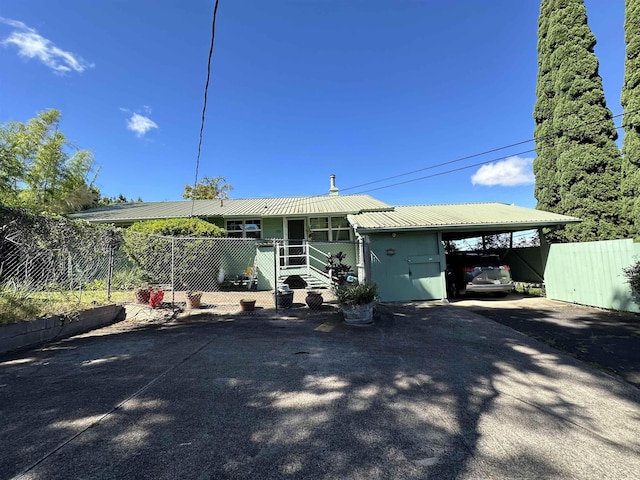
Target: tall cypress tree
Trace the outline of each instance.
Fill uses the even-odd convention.
[[[548,34],[551,13],[555,2],[548,0],[543,0],[541,4],[540,15],[538,23],[538,70],[536,94],[537,100],[534,109],[536,147],[537,157],[534,162],[533,167],[536,181],[534,193],[538,203],[537,208],[557,213],[559,209],[559,184],[557,178],[557,155],[555,145],[556,138],[553,123],[555,104],[555,72],[551,67],[551,56],[553,49]]]
[[[583,0],[542,0],[539,23],[538,62],[539,66],[536,108],[534,112],[536,123],[536,145],[538,156],[534,163],[538,208],[582,218],[582,223],[570,225],[555,234],[557,239],[568,241],[585,241],[618,238],[624,235],[624,229],[619,223],[620,202],[621,154],[615,143],[617,136],[611,112],[606,106],[601,77],[598,72],[598,61],[594,53],[595,37],[589,28]]]
[[[629,234],[640,238],[640,0],[626,0],[625,27],[626,56],[625,67],[625,75],[621,100],[624,111],[623,123],[625,127],[625,136],[623,140],[623,156],[621,190],[623,203],[622,212],[625,218],[629,220]]]

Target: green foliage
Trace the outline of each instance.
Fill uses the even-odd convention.
[[[623,124],[625,128],[622,151],[623,156],[621,190],[623,202],[622,211],[623,218],[629,219],[629,234],[637,238],[640,238],[640,0],[626,0],[625,36],[626,48],[625,74],[621,100],[625,113],[623,119]]]
[[[188,199],[200,200],[205,199],[217,199],[221,200],[228,199],[228,192],[233,190],[233,186],[226,183],[226,178],[219,176],[214,178],[205,177],[194,186],[189,185],[185,185],[184,189],[183,198]]]
[[[335,254],[329,254],[327,257],[327,263],[325,266],[325,271],[330,274],[333,285],[336,286],[347,284],[347,279],[351,271],[352,267],[349,265],[343,263],[343,262],[347,255],[341,251]]]
[[[112,276],[111,287],[111,291],[129,291],[141,285],[149,284],[151,280],[149,276],[136,267],[133,267],[128,269],[114,271]],[[107,279],[101,278],[92,281],[86,284],[85,289],[87,290],[102,291],[107,291]]]
[[[88,178],[93,168],[93,154],[87,150],[81,150],[71,144],[60,130],[59,124],[61,116],[59,111],[52,109],[40,113],[34,118],[25,123],[13,122],[0,126],[0,203],[8,206],[21,207],[38,212],[65,213],[77,211],[95,205],[99,197],[99,191]]]
[[[54,286],[61,291],[76,291],[80,301],[84,285],[105,273],[100,268],[106,261],[110,250],[118,248],[122,240],[119,231],[108,225],[93,225],[83,221],[74,221],[53,215],[37,215],[25,210],[0,207],[0,281],[28,282],[33,290],[50,289]],[[21,266],[16,270],[15,265]]]
[[[197,218],[171,219],[140,222],[133,225],[125,232],[125,242],[123,248],[131,261],[154,283],[171,283],[172,257],[174,261],[174,281],[185,289],[210,289],[215,287],[216,279],[204,273],[202,267],[202,258],[215,258],[220,262],[218,252],[220,248],[210,237],[222,237],[225,233],[224,229]],[[182,237],[173,243],[171,237]],[[183,237],[195,237],[185,242]]]
[[[631,289],[633,296],[637,303],[640,303],[640,262],[636,262],[635,264],[625,269],[624,270],[624,274]]]
[[[41,311],[41,307],[38,301],[29,297],[30,289],[21,287],[13,283],[4,283],[0,285],[0,324],[12,323],[22,320],[37,318]]]
[[[167,219],[138,222],[132,225],[129,230],[135,232],[159,235],[171,236],[196,237],[221,237],[225,235],[225,230],[215,225],[198,218],[179,218],[175,219]]]
[[[362,305],[370,303],[374,301],[377,295],[377,285],[372,282],[367,283],[359,283],[338,285],[335,289],[336,298],[339,304],[343,306]]]
[[[586,10],[582,0],[542,0],[539,22],[537,102],[534,111],[537,158],[534,162],[534,172],[536,177],[535,194],[540,209],[578,217],[584,221],[579,224],[572,224],[557,232],[549,240],[582,241],[622,238],[626,232],[620,213],[621,204],[620,185],[622,160],[615,142],[617,135],[611,112],[606,106],[601,78],[598,72],[598,62],[594,54],[595,38],[587,24]]]
[[[118,249],[122,241],[119,230],[107,225],[92,225],[83,221],[74,221],[54,215],[38,215],[22,209],[15,209],[0,206],[0,322],[6,323],[59,314],[69,315],[80,310],[91,308],[94,303],[106,302],[106,287],[100,291],[88,293],[85,287],[105,278],[111,252]],[[127,291],[126,296],[130,297],[131,293]]]
[[[96,206],[97,207],[107,206],[116,204],[131,203],[139,203],[143,201],[139,196],[136,201],[133,198],[129,199],[121,193],[117,196],[111,197],[101,196]]]

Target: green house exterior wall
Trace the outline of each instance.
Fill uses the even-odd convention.
[[[436,232],[399,232],[394,234],[390,233],[370,234],[369,238],[371,254],[371,280],[378,284],[379,299],[384,302],[442,299],[446,298],[445,274],[446,262],[440,234]],[[394,250],[394,255],[388,255],[387,250]]]
[[[262,238],[267,239],[283,239],[283,218],[279,217],[274,218],[262,218]]]

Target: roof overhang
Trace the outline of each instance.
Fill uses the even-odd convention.
[[[439,205],[398,206],[393,212],[348,215],[348,219],[356,232],[362,235],[381,233],[412,232],[441,232],[445,239],[459,239],[474,236],[523,231],[544,228],[557,228],[567,224],[581,222],[579,218],[533,209],[498,203],[485,203],[483,204],[461,204]]]
[[[368,228],[362,227],[357,224],[352,225],[358,233],[368,234],[373,233],[385,233],[417,231],[440,231],[444,233],[457,233],[486,232],[487,234],[504,233],[543,228],[558,228],[568,223],[576,223],[581,220],[577,220],[563,223],[551,222],[529,222],[502,224],[484,224],[484,223],[460,225],[411,226],[402,226],[372,227]]]

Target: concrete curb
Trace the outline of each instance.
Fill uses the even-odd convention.
[[[76,317],[72,318],[56,316],[0,326],[0,354],[35,346],[57,339],[64,338],[120,321],[124,319],[124,306],[111,304],[79,312]]]

